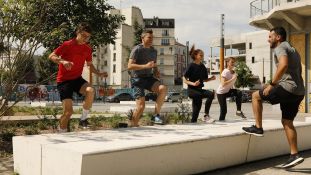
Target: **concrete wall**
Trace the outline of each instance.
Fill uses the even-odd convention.
[[[265,129],[264,137],[258,137],[249,135],[244,133],[240,127],[246,126],[255,121],[235,121],[210,125],[199,124],[195,125],[172,125],[121,129],[59,134],[52,134],[29,136],[19,136],[13,138],[14,163],[14,170],[22,175],[58,175],[62,174],[71,175],[78,175],[127,174],[140,175],[153,174],[157,175],[168,174],[172,175],[193,174],[267,158],[290,153],[285,134],[280,122],[273,120],[264,120],[263,122]],[[311,149],[311,141],[310,137],[311,127],[311,122],[295,122],[296,127],[298,134],[298,146],[300,151],[304,150]]]

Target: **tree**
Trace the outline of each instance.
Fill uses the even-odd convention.
[[[62,42],[74,36],[74,30],[77,24],[81,22],[89,22],[93,29],[93,36],[90,44],[96,48],[96,45],[112,43],[116,37],[116,30],[125,18],[117,14],[109,14],[106,12],[114,8],[102,0],[16,0],[0,0],[0,72],[0,85],[2,89],[2,97],[4,101],[0,106],[0,117],[10,108],[6,105],[8,100],[15,92],[19,82],[25,78],[26,73],[32,69],[29,65],[34,54],[41,46],[45,47],[48,51],[52,51]],[[20,101],[18,97],[13,105]],[[46,80],[51,78],[49,74]],[[23,94],[16,94],[19,97]]]
[[[144,29],[144,28],[143,26],[139,24],[137,20],[135,20],[134,23],[133,27],[134,29],[134,46],[140,44],[141,42],[141,35]]]
[[[236,65],[235,71],[237,74],[238,75],[237,80],[235,83],[235,85],[237,88],[244,87],[252,87],[255,85],[252,82],[251,78],[253,77],[253,74],[252,74],[250,69],[249,68],[246,64],[246,63],[242,61],[238,61]]]

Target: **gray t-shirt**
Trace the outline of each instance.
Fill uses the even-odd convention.
[[[301,75],[302,73],[302,69],[300,56],[296,50],[286,41],[284,41],[278,46],[274,49],[274,57],[276,65],[277,67],[279,62],[278,59],[282,56],[287,56],[288,58],[288,68],[279,81],[279,85],[281,86],[287,91],[296,95],[304,95],[305,91],[303,80]]]
[[[133,48],[130,54],[130,59],[133,59],[134,63],[137,64],[141,65],[146,64],[151,61],[154,61],[156,64],[157,58],[157,50],[156,50],[152,47],[148,48],[144,48],[144,47],[141,43]],[[152,77],[153,75],[153,70],[151,69],[144,69],[142,70],[132,70],[131,72],[131,76],[134,77]]]

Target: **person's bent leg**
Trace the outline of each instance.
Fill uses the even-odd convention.
[[[225,118],[227,111],[227,110],[226,96],[228,95],[225,94],[217,94],[217,98],[220,106],[220,114],[219,121],[221,121],[225,120]]]
[[[80,89],[79,93],[85,96],[83,103],[83,109],[88,110],[92,107],[92,104],[94,100],[94,96],[95,92],[94,88],[88,83],[85,83]]]
[[[167,87],[164,85],[160,85],[160,82],[158,81],[154,83],[151,89],[154,92],[158,94],[158,96],[156,100],[155,109],[155,114],[160,114],[161,108],[164,102],[166,94],[167,94]]]
[[[242,91],[236,89],[232,89],[235,91],[233,93],[236,98],[236,103],[237,111],[241,111],[242,101]]]
[[[84,83],[81,87],[79,91],[79,93],[85,96],[83,103],[83,107],[82,116],[81,114],[79,125],[84,128],[86,128],[88,127],[88,123],[87,118],[89,111],[92,106],[92,105],[94,98],[95,91],[93,87],[88,83]]]
[[[250,126],[252,127],[242,127],[242,128],[246,133],[251,134],[257,136],[263,136],[264,130],[263,132],[262,123],[262,102],[261,97],[260,95],[261,91],[257,91],[252,94],[252,101],[253,111],[256,123],[257,124]]]
[[[241,117],[242,119],[246,119],[245,115],[244,114],[241,109],[242,103],[242,91],[235,89],[231,89],[230,92],[231,90],[231,95],[235,97],[237,111],[236,109],[236,115],[237,117]]]
[[[262,128],[262,110],[263,110],[261,97],[260,96],[259,91],[257,91],[252,94],[252,103],[254,118],[255,116],[256,126],[258,128]]]
[[[63,130],[67,130],[68,123],[72,114],[73,114],[73,104],[72,99],[65,99],[62,101],[63,107],[63,113],[61,117],[60,118],[60,129]]]
[[[131,126],[136,127],[140,126],[139,125],[139,120],[141,115],[142,115],[145,108],[145,97],[140,97],[136,99],[136,109],[134,110],[131,122]]]
[[[285,131],[286,135],[290,148],[290,152],[291,154],[295,154],[298,153],[297,142],[297,133],[292,120],[284,119],[282,119],[282,124]]]
[[[191,123],[196,123],[201,109],[202,103],[202,98],[199,96],[195,96],[197,97],[192,98],[192,116]]]
[[[214,90],[212,91],[204,90],[203,98],[208,98],[206,99],[205,108],[205,114],[208,115],[209,115],[210,108],[213,100],[215,96],[215,92]]]

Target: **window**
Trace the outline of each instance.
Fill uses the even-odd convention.
[[[252,49],[252,43],[250,41],[249,45],[249,49]]]
[[[113,73],[116,73],[116,64],[113,64]]]
[[[160,58],[160,65],[163,65],[164,63],[164,58]]]
[[[169,21],[163,21],[162,24],[164,26],[169,26],[170,22],[169,24]]]
[[[116,61],[116,53],[113,53],[113,61]]]
[[[160,55],[164,55],[164,48],[160,48]]]
[[[170,45],[170,43],[169,39],[161,39],[161,45]]]
[[[116,50],[116,44],[113,44],[113,50]]]
[[[255,63],[255,57],[252,57],[252,63]]]
[[[109,65],[107,64],[107,60],[104,61],[104,66],[105,66]]]
[[[165,30],[162,30],[162,36],[169,36],[169,31],[167,29],[163,29]]]

